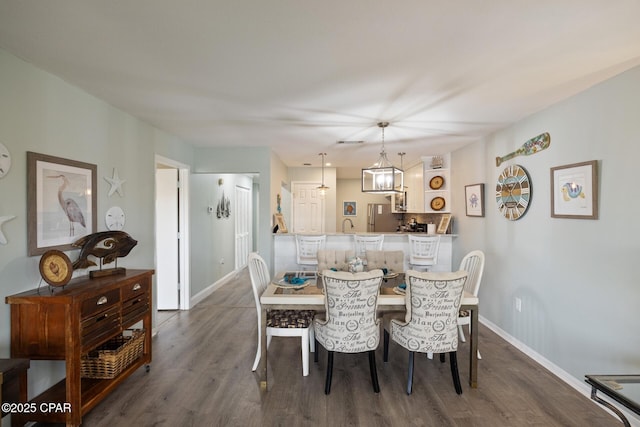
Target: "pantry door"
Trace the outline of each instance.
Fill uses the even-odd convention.
[[[324,200],[321,196],[317,187],[321,184],[316,182],[312,183],[308,182],[292,182],[292,188],[293,200],[292,207],[293,211],[292,216],[293,220],[292,229],[294,233],[323,233],[325,229],[324,218],[325,209]]]

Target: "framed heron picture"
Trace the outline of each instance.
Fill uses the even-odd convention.
[[[73,248],[71,244],[83,236],[96,232],[97,216],[97,165],[31,152],[27,152],[27,184],[28,188],[27,205],[27,216],[28,252],[30,256],[39,255],[50,249],[68,250]]]

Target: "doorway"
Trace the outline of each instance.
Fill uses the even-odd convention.
[[[187,267],[189,263],[188,199],[188,184],[189,170],[188,166],[160,156],[156,156],[156,227],[155,231],[156,277],[157,288],[156,292],[157,310],[189,310],[190,304],[189,271]]]
[[[323,233],[325,229],[325,209],[324,200],[317,188],[320,183],[300,182],[292,182],[293,201],[292,206],[293,212],[292,217],[293,233]]]

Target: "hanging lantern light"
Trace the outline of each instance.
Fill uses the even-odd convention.
[[[390,124],[387,122],[379,122],[378,125],[382,130],[382,147],[379,159],[375,164],[368,168],[362,169],[362,192],[384,194],[398,193],[402,192],[404,187],[403,178],[403,170],[394,167],[388,159],[385,151],[384,138],[384,130]]]

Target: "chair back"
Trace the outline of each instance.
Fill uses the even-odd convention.
[[[374,251],[368,250],[366,253],[368,271],[369,270],[381,269],[386,268],[389,273],[400,273],[404,271],[404,251]]]
[[[480,285],[484,269],[485,257],[483,252],[479,250],[475,250],[470,252],[462,259],[459,270],[466,271],[468,275],[465,286],[465,291],[476,296],[478,295]]]
[[[320,272],[327,270],[334,269],[338,271],[348,271],[348,267],[349,261],[355,257],[355,252],[352,250],[319,249],[317,253],[317,259],[318,263],[317,270]]]
[[[264,293],[270,282],[270,275],[267,264],[261,256],[256,252],[253,252],[248,255],[248,267],[255,301],[258,312],[258,319],[260,322],[260,311],[261,307],[260,300],[260,296]]]
[[[323,283],[325,294],[326,324],[321,328],[316,327],[316,338],[329,351],[334,351],[346,353],[357,353],[374,350],[378,347],[380,336],[379,321],[376,316],[380,287],[382,282],[383,274],[381,270],[355,273],[345,272],[335,272],[330,270],[323,273]]]
[[[412,234],[408,234],[409,244],[409,265],[431,266],[437,264],[440,240],[440,236],[419,236]]]
[[[326,235],[304,235],[296,234],[297,263],[303,265],[317,265],[318,262],[317,255],[318,250],[324,248],[326,239]]]
[[[461,299],[467,275],[465,271],[451,272],[422,272],[410,270],[405,273],[405,277],[407,286],[405,299],[407,311],[406,318],[407,324],[399,327],[392,325],[391,334],[394,340],[411,351],[427,353],[443,353],[456,351],[458,344],[458,332],[457,321]]]
[[[365,258],[367,250],[372,250],[381,251],[383,246],[384,239],[384,235],[358,235],[354,235],[355,249],[356,256],[361,258]]]

